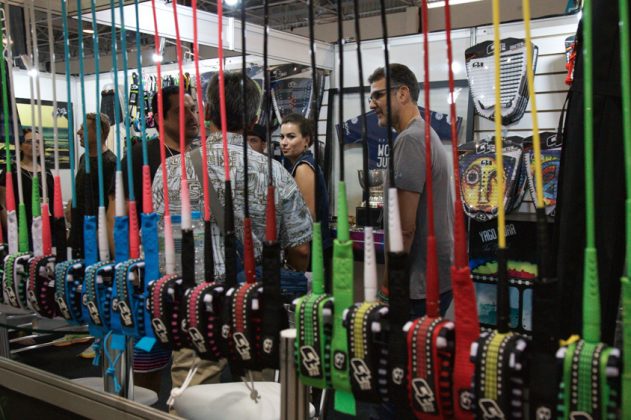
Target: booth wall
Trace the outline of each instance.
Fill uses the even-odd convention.
[[[533,43],[539,47],[539,56],[535,77],[535,83],[540,131],[556,131],[568,88],[565,84],[565,38],[575,33],[578,22],[576,15],[534,20],[531,25]],[[389,39],[390,62],[405,64],[413,70],[419,82],[423,82],[422,55],[423,45],[422,34]],[[452,32],[454,62],[453,67],[455,80],[466,79],[464,53],[468,47],[493,38],[492,25],[483,27],[457,30]],[[345,177],[350,211],[353,216],[355,207],[361,204],[362,192],[356,171],[362,167],[362,152],[360,147],[347,147],[345,151]],[[430,66],[430,83],[448,81],[445,31],[429,34]],[[362,42],[362,60],[365,80],[376,68],[384,65],[382,39]],[[345,71],[344,78],[344,88],[359,88],[357,65],[356,43],[349,43],[344,48]],[[526,113],[517,124],[507,128],[507,134],[527,137],[532,134],[532,117],[530,103]],[[475,115],[473,127],[473,139],[478,140],[493,136],[493,123]],[[360,115],[359,95],[348,95],[344,101],[344,120]],[[524,37],[523,22],[501,24],[501,37]],[[336,197],[339,174],[339,150],[334,146],[333,151],[334,160],[331,189],[331,198]],[[448,113],[448,103],[446,98],[437,101],[433,99],[431,110]],[[337,61],[331,82],[332,87],[339,88],[339,69]],[[331,124],[338,124],[337,100],[334,95],[330,106],[335,107]],[[457,98],[458,116],[466,116],[467,110],[462,104],[462,98]],[[331,141],[338,142],[337,135],[333,134]],[[444,144],[449,150],[452,145]],[[363,82],[368,87],[368,80]],[[451,152],[448,155],[451,163]]]

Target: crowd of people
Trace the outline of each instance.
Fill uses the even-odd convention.
[[[276,205],[278,235],[287,265],[297,271],[308,271],[313,220],[321,221],[327,278],[331,277],[330,268],[332,237],[329,227],[329,194],[324,174],[311,149],[314,145],[313,122],[298,113],[285,116],[280,126],[280,149],[285,162],[272,161],[272,180],[277,192]],[[392,64],[389,69],[391,84],[392,127],[397,133],[392,154],[405,248],[409,254],[410,286],[413,311],[411,318],[425,313],[425,253],[427,229],[424,168],[425,164],[424,125],[418,110],[419,85],[412,71],[404,65]],[[227,117],[227,138],[234,202],[236,234],[239,238],[243,233],[244,196],[243,135],[247,135],[249,207],[256,259],[260,257],[265,236],[265,205],[268,180],[267,129],[256,121],[261,103],[261,92],[254,81],[246,77],[246,97],[242,96],[242,75],[230,73],[224,76]],[[180,127],[179,89],[176,85],[161,89],[163,122],[156,127],[163,133],[170,212],[180,214],[181,155],[191,151],[201,123],[209,123],[209,134],[206,140],[209,178],[219,197],[224,197],[223,143],[219,105],[219,80],[216,75],[210,82],[205,97],[204,122],[199,121],[196,101],[188,94],[184,99],[185,127]],[[76,176],[77,208],[94,212],[98,206],[98,193],[86,198],[86,182],[93,182],[91,191],[98,191],[97,176],[88,177],[85,170],[86,154],[90,160],[92,174],[96,174],[98,153],[102,155],[105,204],[108,210],[108,222],[113,226],[115,203],[115,179],[116,155],[106,146],[111,123],[105,114],[89,113],[77,133],[85,152],[80,158]],[[451,264],[453,209],[448,157],[436,133],[432,130],[432,165],[440,278],[441,308],[444,313],[451,301],[449,269]],[[150,352],[136,350],[134,359],[135,383],[158,391],[160,386],[160,374],[170,361],[173,386],[180,386],[193,363],[198,363],[198,370],[190,384],[218,382],[226,363],[196,360],[195,351],[185,349],[175,352],[157,346]],[[164,214],[164,193],[159,141],[153,140],[147,144],[150,173],[153,181],[152,193],[155,212]],[[370,77],[370,107],[377,115],[381,126],[387,126],[386,72],[380,67]],[[20,148],[24,195],[30,198],[32,174],[40,168],[32,159],[32,149],[40,138],[39,134],[25,131]],[[127,185],[127,153],[122,162],[126,195],[133,188],[138,210],[142,210],[142,144],[136,144],[131,151],[134,186]],[[186,158],[186,167],[192,210],[203,210],[202,189],[191,160]],[[219,280],[224,273],[224,254],[221,228],[214,222],[212,227],[215,274]],[[179,137],[181,129],[185,131],[186,151],[180,148]],[[97,145],[96,118],[100,118],[101,144]],[[0,204],[4,210],[6,201],[4,188],[0,186]],[[153,113],[158,114],[158,94],[152,100]],[[387,299],[387,283],[383,284],[381,297]],[[83,340],[68,336],[63,344]],[[67,217],[72,229],[83,229]],[[52,178],[47,183],[52,198]],[[110,235],[110,246],[113,252],[114,242]]]

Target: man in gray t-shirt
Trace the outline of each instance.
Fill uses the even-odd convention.
[[[398,134],[394,142],[393,160],[404,244],[405,249],[409,254],[408,262],[410,271],[410,292],[414,314],[418,316],[425,313],[427,234],[428,222],[426,216],[427,207],[425,163],[425,124],[419,112],[417,103],[419,92],[417,79],[408,67],[400,64],[390,64],[392,125]],[[453,249],[453,204],[450,177],[450,165],[446,151],[435,131],[431,129],[433,205],[439,276],[439,292],[441,296],[441,312],[445,312],[451,301],[451,292],[450,271]],[[368,78],[371,85],[370,108],[376,112],[381,126],[387,126],[386,83],[384,68],[379,68]]]

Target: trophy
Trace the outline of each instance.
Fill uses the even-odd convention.
[[[362,206],[356,208],[356,220],[358,225],[363,226],[371,226],[379,228],[383,227],[383,215],[384,193],[384,188],[386,176],[386,170],[382,169],[371,169],[368,173],[368,186],[365,185],[364,178],[364,174],[363,170],[358,170],[359,182],[363,190],[368,190],[368,210],[370,217],[366,214],[365,199],[362,203]]]

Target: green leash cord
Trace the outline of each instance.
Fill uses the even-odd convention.
[[[355,415],[356,410],[349,377],[349,359],[347,331],[343,324],[343,312],[353,305],[353,244],[350,238],[350,229],[348,219],[348,211],[345,181],[338,181],[338,214],[337,237],[334,241],[333,250],[333,300],[334,308],[333,335],[331,345],[331,379],[335,392],[335,409],[340,412],[351,415]]]
[[[566,348],[564,358],[562,415],[567,418],[572,418],[576,415],[585,415],[604,419],[609,417],[611,406],[617,397],[617,385],[611,384],[608,372],[610,363],[617,363],[619,351],[600,342],[601,338],[600,328],[601,324],[599,286],[597,263],[597,252],[595,244],[594,166],[593,155],[593,45],[592,0],[585,0],[583,10],[583,64],[584,78],[583,83],[585,178],[586,225],[586,243],[584,259],[583,294],[583,340],[571,344]]]
[[[583,340],[592,343],[598,343],[600,339],[600,300],[598,283],[597,254],[595,243],[594,202],[593,165],[593,102],[592,35],[592,0],[585,0],[583,11],[583,31],[584,111],[585,188],[586,212],[586,241],[583,286]]]
[[[621,67],[623,128],[625,161],[626,185],[626,257],[627,264],[631,263],[631,140],[631,122],[628,118],[631,114],[631,53],[629,45],[629,24],[628,17],[629,11],[627,0],[619,0],[619,24]],[[631,283],[629,279],[627,266],[627,271],[621,279],[622,287],[623,311],[623,365],[622,388],[622,418],[628,418],[631,414]]]
[[[339,130],[338,137],[340,156],[340,175],[338,183],[337,236],[333,243],[332,286],[334,313],[332,338],[331,343],[331,383],[335,390],[334,403],[335,410],[350,415],[355,415],[356,411],[349,375],[349,352],[347,331],[343,324],[343,314],[345,310],[353,305],[353,272],[354,262],[352,244],[350,237],[350,227],[348,221],[348,210],[344,169],[344,153],[343,130]],[[339,95],[338,111],[340,127],[342,127],[344,112],[343,100],[344,78],[344,44],[342,20],[342,0],[337,0],[338,54],[339,72],[340,76],[339,85],[340,90]]]
[[[7,52],[5,47],[4,30],[4,14],[3,10],[0,10],[2,17],[0,20],[0,41],[2,44],[2,55],[3,61],[0,65],[0,72],[2,83],[3,123],[4,121],[5,150],[6,172],[7,177],[12,177],[12,171],[10,155],[10,133],[8,121],[9,121],[9,104],[7,88],[9,82],[6,73]],[[7,226],[6,241],[8,243],[8,237],[11,227]],[[11,194],[13,193],[7,190],[6,194]],[[6,209],[10,211],[14,209]],[[7,219],[7,224],[9,223]]]

